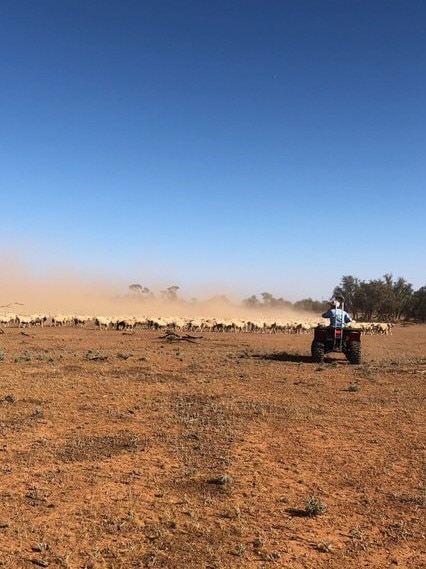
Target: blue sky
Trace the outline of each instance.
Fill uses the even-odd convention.
[[[367,280],[380,278],[386,273],[403,277],[417,289],[426,284],[426,127],[426,3],[418,0],[376,0],[351,2],[343,0],[113,0],[3,0],[0,9],[0,125],[0,183],[2,214],[0,251],[11,254],[34,275],[57,268],[116,282],[124,289],[135,281],[155,290],[177,284],[185,297],[216,293],[242,298],[267,291],[290,300],[328,298],[344,274]]]

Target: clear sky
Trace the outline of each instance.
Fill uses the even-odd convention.
[[[266,291],[289,300],[328,298],[344,274],[366,280],[380,278],[386,273],[404,277],[416,290],[426,284],[426,2],[420,0],[2,0],[0,7],[0,133],[1,250],[38,274],[58,268],[128,284],[136,282],[153,289],[179,285],[185,298],[212,292],[246,297]]]

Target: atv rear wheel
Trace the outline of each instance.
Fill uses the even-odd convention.
[[[315,341],[312,343],[311,350],[311,354],[314,362],[317,363],[324,363],[325,348],[324,344],[320,342]]]
[[[349,362],[356,365],[361,363],[361,343],[357,341],[352,341],[350,344],[349,349],[346,355]]]

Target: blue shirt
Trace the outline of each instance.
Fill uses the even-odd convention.
[[[324,318],[330,318],[330,326],[334,328],[344,328],[346,324],[352,321],[352,319],[347,312],[339,308],[331,308],[321,316]]]

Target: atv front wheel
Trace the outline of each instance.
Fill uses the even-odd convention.
[[[312,344],[311,348],[311,352],[312,358],[315,363],[323,363],[324,361],[325,351],[325,347],[323,343],[314,341]]]

